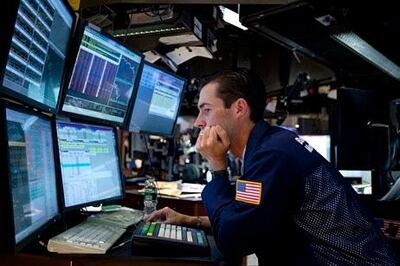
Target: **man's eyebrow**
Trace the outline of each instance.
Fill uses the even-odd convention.
[[[200,109],[206,106],[210,106],[212,104],[208,103],[203,103],[199,105],[198,108]]]

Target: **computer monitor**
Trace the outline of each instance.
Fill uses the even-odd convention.
[[[353,189],[359,194],[365,195],[369,195],[376,194],[375,187],[374,185],[373,187],[372,176],[372,171],[360,170],[339,170],[339,171],[348,183],[352,185]]]
[[[68,3],[63,0],[41,0],[37,1],[18,0],[14,1],[6,1],[2,11],[3,17],[10,17],[2,28],[1,40],[2,44],[2,53],[0,57],[4,58],[0,64],[0,91],[18,101],[28,104],[45,111],[54,113],[57,109],[58,101],[62,85],[64,69],[68,49],[74,26],[75,17]]]
[[[330,161],[331,142],[330,135],[301,135],[299,136],[303,139],[310,145],[320,154],[327,160]]]
[[[389,101],[386,94],[380,90],[375,90],[359,89],[342,87],[337,90],[337,100],[335,106],[335,112],[332,118],[333,129],[331,134],[333,147],[335,152],[336,168],[343,170],[368,170],[381,168],[383,165],[377,165],[378,161],[386,161],[387,155],[387,131],[377,131],[378,127],[373,124],[389,124]],[[384,162],[380,162],[379,164],[384,164]]]
[[[126,115],[142,61],[144,56],[138,52],[132,51],[112,38],[93,29],[89,26],[86,26],[80,41],[79,49],[70,79],[63,104],[62,111],[81,117],[96,121],[100,123],[108,122],[108,124],[117,125],[123,125],[126,121]]]
[[[66,210],[70,210],[101,203],[105,203],[115,201],[122,199],[124,192],[117,149],[116,135],[113,128],[86,124],[57,121],[56,125],[58,144],[58,151],[60,160],[63,198],[63,205]]]
[[[2,103],[1,111],[1,147],[0,151],[2,158],[1,165],[4,175],[0,180],[0,209],[1,213],[0,226],[1,235],[0,242],[0,252],[16,252],[40,234],[45,227],[55,222],[59,215],[59,210],[57,192],[55,163],[51,121],[46,117],[32,113],[28,113],[17,108]]]
[[[149,63],[145,63],[142,70],[138,87],[135,95],[135,99],[129,125],[129,131],[136,132],[141,132],[164,136],[172,136],[174,132],[174,129],[179,111],[186,82],[184,79],[176,75],[163,70]]]

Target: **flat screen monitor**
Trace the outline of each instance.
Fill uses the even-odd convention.
[[[13,16],[15,12],[15,19],[11,26],[13,29],[3,42],[9,41],[9,45],[5,49],[9,52],[6,56],[5,65],[1,66],[3,72],[0,76],[0,87],[1,91],[21,102],[25,103],[49,112],[55,112],[57,108],[60,92],[62,85],[64,69],[69,45],[72,34],[75,17],[67,2],[60,0],[39,0],[35,1],[25,0],[14,1],[15,6],[5,9],[12,14],[3,13],[3,16]]]
[[[300,135],[300,137],[306,141],[309,144],[320,154],[327,160],[330,161],[331,142],[330,135]]]
[[[333,117],[333,142],[337,169],[348,170],[368,170],[380,168],[384,166],[387,155],[387,130],[378,130],[379,128],[372,125],[375,124],[389,124],[389,103],[388,96],[380,90],[372,90],[349,88],[342,87],[337,90],[337,99],[335,107],[335,114]]]
[[[8,212],[3,212],[2,222],[10,217],[13,221],[10,226],[12,234],[10,239],[2,237],[0,241],[11,241],[15,247],[16,250],[30,239],[36,237],[45,226],[53,223],[59,214],[56,179],[56,175],[52,131],[52,125],[49,119],[37,115],[6,107],[4,111],[6,124],[3,132],[6,139],[1,141],[6,146],[1,148],[7,159],[2,162],[8,170],[8,185],[4,184],[6,178],[3,177],[1,183],[2,198],[0,205],[7,204],[10,206],[3,206],[2,210],[9,208],[10,216]],[[9,195],[8,199],[4,200],[4,195]],[[10,188],[9,191],[3,191],[4,188]],[[4,230],[8,226],[3,226],[0,230]]]
[[[61,172],[64,208],[71,209],[109,202],[123,198],[123,188],[117,146],[116,135],[113,128],[86,124],[57,121],[56,125]]]
[[[377,191],[373,191],[372,176],[372,171],[358,170],[339,170],[339,171],[348,183],[352,185],[353,189],[359,194],[367,195],[371,195]]]
[[[129,131],[136,132],[142,132],[156,135],[169,136],[173,135],[175,125],[179,111],[185,86],[185,79],[156,67],[150,63],[145,63],[142,70],[139,83],[136,94],[129,125]]]
[[[143,57],[140,53],[130,50],[110,37],[99,32],[93,29],[89,26],[85,26],[81,40],[79,49],[70,79],[63,104],[62,111],[88,118],[93,118],[101,122],[107,121],[112,124],[120,125],[124,124],[128,108]]]

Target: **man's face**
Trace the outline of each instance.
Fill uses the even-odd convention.
[[[234,121],[231,108],[225,108],[223,100],[216,95],[218,84],[213,82],[205,85],[201,90],[198,105],[199,113],[197,118],[195,122],[195,126],[202,129],[208,126],[212,126],[219,125],[224,128],[227,132],[229,137],[232,137],[232,132],[231,130],[234,125]]]

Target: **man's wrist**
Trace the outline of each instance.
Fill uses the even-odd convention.
[[[225,157],[223,158],[210,158],[208,159],[209,169],[212,171],[216,171],[223,170],[227,168],[227,161]]]
[[[215,170],[217,171],[211,170],[211,172],[213,176],[213,177],[220,176],[228,176],[229,174],[227,170],[228,169],[225,169],[221,170]]]

